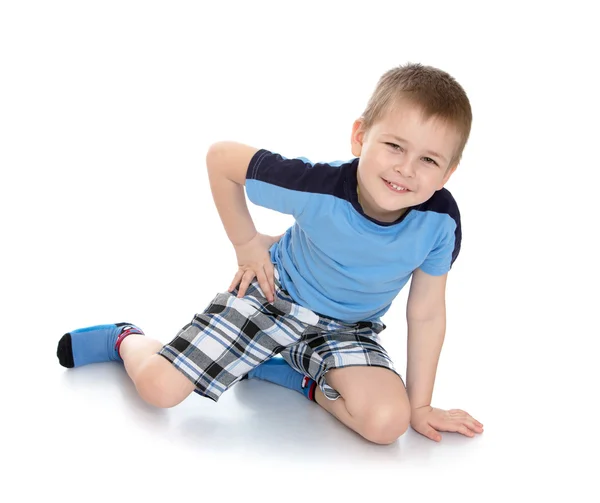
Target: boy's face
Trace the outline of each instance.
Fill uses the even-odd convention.
[[[429,199],[434,192],[441,189],[458,166],[448,166],[460,140],[455,129],[434,117],[423,123],[419,107],[404,104],[391,110],[367,132],[363,131],[361,119],[354,122],[352,134],[352,152],[355,157],[360,157],[357,176],[359,191],[359,201],[366,215],[383,222],[392,222],[398,219],[408,207],[415,206]]]

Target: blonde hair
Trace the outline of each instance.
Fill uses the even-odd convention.
[[[403,66],[399,66],[388,71],[380,78],[374,91],[361,118],[363,122],[363,128],[366,132],[392,108],[399,105],[399,101],[406,101],[422,110],[424,120],[435,117],[454,127],[459,135],[459,143],[448,167],[454,166],[459,163],[470,134],[472,119],[472,113],[469,100],[464,90],[458,82],[448,73],[436,68],[419,64],[409,63]]]

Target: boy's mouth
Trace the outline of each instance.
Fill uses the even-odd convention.
[[[401,185],[396,184],[387,180],[383,179],[388,188],[398,193],[409,192],[409,189]]]

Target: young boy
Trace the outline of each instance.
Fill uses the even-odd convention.
[[[418,64],[407,64],[383,74],[362,116],[353,124],[351,140],[352,161],[313,164],[305,159],[287,159],[273,152],[231,142],[221,142],[210,147],[206,161],[214,201],[227,234],[236,251],[239,269],[228,291],[217,295],[203,313],[197,314],[168,345],[145,337],[139,327],[124,323],[91,327],[64,334],[56,352],[63,367],[75,367],[99,361],[122,360],[142,399],[158,407],[172,407],[184,400],[192,391],[216,401],[224,391],[243,378],[260,378],[300,391],[366,439],[377,444],[392,444],[409,426],[432,440],[440,441],[439,431],[455,431],[471,437],[483,431],[482,425],[463,410],[444,411],[430,406],[439,355],[445,334],[445,290],[447,274],[458,255],[461,242],[460,215],[455,201],[444,185],[456,169],[469,136],[472,118],[469,100],[460,85],[446,72]],[[406,387],[378,339],[385,326],[380,319],[412,275],[407,307],[408,345]],[[294,216],[295,224],[279,238],[258,234],[247,208],[243,187],[252,203]]]

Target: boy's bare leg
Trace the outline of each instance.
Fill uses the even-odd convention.
[[[141,335],[132,334],[123,339],[120,348],[120,355],[124,362],[126,371],[133,382],[140,396],[148,403],[157,407],[165,408],[172,407],[180,403],[194,390],[195,386],[191,381],[168,361],[156,353],[163,347],[163,343]]]
[[[360,366],[335,369],[328,372],[326,376],[327,383],[342,395],[336,400],[328,400],[319,388],[316,392],[316,400],[319,405],[329,412],[344,424],[368,440],[380,444],[389,444],[394,442],[408,429],[410,422],[410,405],[405,388],[400,378],[390,370],[378,367],[366,367]]]

